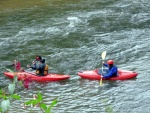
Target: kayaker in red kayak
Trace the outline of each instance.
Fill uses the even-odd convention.
[[[113,77],[118,76],[118,70],[117,66],[114,65],[114,61],[112,60],[108,60],[107,63],[102,62],[104,63],[102,64],[106,67],[108,67],[108,68],[107,72],[106,70],[101,70],[97,72],[103,76],[101,77],[108,79],[106,78],[110,78]],[[103,73],[104,72],[106,73]]]
[[[39,61],[40,61],[45,65],[44,71],[44,75],[48,75],[49,66],[46,64],[45,63],[45,59],[41,59],[43,58],[40,56],[36,56],[36,60]],[[42,60],[43,61],[41,61],[41,60]]]
[[[40,56],[36,56],[36,61],[34,61],[32,62],[32,66],[28,65],[26,66],[29,68],[33,68],[31,69],[36,70],[36,74],[40,76],[42,76],[46,75],[45,72],[46,70],[48,75],[48,69],[46,64],[45,63],[45,59],[41,59],[43,58]],[[38,61],[39,61],[39,63],[35,62]]]

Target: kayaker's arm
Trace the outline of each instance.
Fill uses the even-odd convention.
[[[36,64],[34,64],[34,66],[29,67],[33,69],[36,70],[37,68]]]
[[[104,63],[102,64],[106,67],[108,67],[110,66],[106,63]]]
[[[34,70],[38,69],[37,68],[36,62],[34,60],[32,63],[33,66],[29,65],[27,65],[27,68],[32,68]]]

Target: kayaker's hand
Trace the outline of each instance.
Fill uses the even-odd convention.
[[[35,61],[33,61],[32,64],[35,64]]]
[[[15,60],[13,60],[12,65],[12,66],[16,65],[17,61]]]
[[[14,63],[18,62],[16,61],[18,60],[13,60]]]
[[[32,66],[28,65],[27,64],[27,68],[30,68]]]

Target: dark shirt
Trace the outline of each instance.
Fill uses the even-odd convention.
[[[40,72],[35,74],[39,75],[44,76],[44,70],[46,65],[44,64],[46,63],[40,63],[39,65],[36,63],[31,67],[34,71],[35,69],[37,73],[38,71]]]

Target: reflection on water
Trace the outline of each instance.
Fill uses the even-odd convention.
[[[80,1],[81,0],[0,0],[0,14],[3,10],[4,12],[7,11],[11,11],[21,9],[27,8],[40,7],[45,7],[49,5],[61,5],[65,4],[76,3]]]
[[[12,11],[17,9],[30,8],[40,6],[46,6],[47,3],[48,5],[48,1],[46,0],[0,0],[0,12],[3,11]]]

